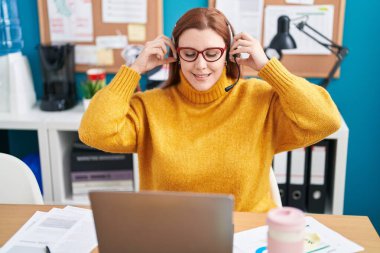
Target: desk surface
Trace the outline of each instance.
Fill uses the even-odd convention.
[[[320,222],[349,239],[357,243],[365,248],[365,252],[380,253],[380,239],[368,217],[364,216],[323,215],[309,215],[315,218]],[[54,206],[46,205],[4,205],[0,204],[0,247],[15,233],[36,211],[48,211]],[[235,232],[241,231],[265,225],[266,214],[245,213],[235,212],[234,216]]]

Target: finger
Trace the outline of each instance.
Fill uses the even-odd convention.
[[[151,48],[147,49],[147,50],[150,56],[151,55],[155,55],[156,58],[160,60],[160,59],[164,59],[164,54],[161,48]]]
[[[164,54],[164,56],[167,52],[166,44],[165,44],[163,40],[159,40],[152,42],[150,45],[151,48],[160,48]]]
[[[165,64],[175,62],[177,61],[177,59],[173,57],[170,57],[163,59],[162,63]]]
[[[250,47],[240,47],[238,48],[233,50],[229,52],[230,54],[231,55],[243,53],[253,54],[253,49]]]
[[[253,44],[252,42],[247,40],[240,39],[236,41],[235,41],[231,47],[231,51],[232,50],[236,49],[242,46],[249,47],[247,46],[252,46]]]
[[[240,39],[254,41],[252,40],[256,40],[254,38],[247,33],[246,32],[242,32],[237,34],[234,36],[234,41],[236,41]]]
[[[177,58],[177,53],[175,47],[175,46],[172,40],[165,36],[163,38],[166,45],[168,45],[170,47],[174,57]]]

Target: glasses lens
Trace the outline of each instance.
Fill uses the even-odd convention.
[[[207,61],[212,61],[210,62],[218,60],[222,55],[222,51],[219,49],[209,49],[205,51],[204,52],[203,54],[204,56]]]
[[[183,59],[187,61],[191,61],[195,60],[195,59],[197,56],[197,51],[193,49],[183,49],[181,50],[180,51],[180,57]]]

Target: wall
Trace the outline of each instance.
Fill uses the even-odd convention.
[[[332,82],[328,89],[339,108],[350,130],[346,182],[345,205],[344,210],[345,214],[362,215],[368,215],[379,232],[380,230],[380,205],[378,196],[380,189],[378,181],[380,177],[380,167],[379,163],[380,155],[378,147],[380,143],[380,101],[377,97],[380,93],[380,83],[377,76],[378,72],[378,58],[380,54],[380,48],[377,43],[380,39],[380,35],[378,27],[375,23],[380,7],[380,1],[373,0],[361,1],[347,0],[344,33],[344,44],[350,49],[350,53],[343,63],[341,78]],[[39,98],[43,90],[38,56],[35,47],[39,42],[39,35],[37,9],[37,0],[18,0],[19,11],[24,35],[25,47],[23,51],[29,58],[34,76],[35,87]],[[170,0],[164,0],[164,33],[169,36],[177,19],[190,8],[207,6],[207,0],[190,0],[186,1]]]

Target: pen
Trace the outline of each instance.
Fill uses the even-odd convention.
[[[51,253],[51,252],[48,246],[46,246],[46,253]]]

